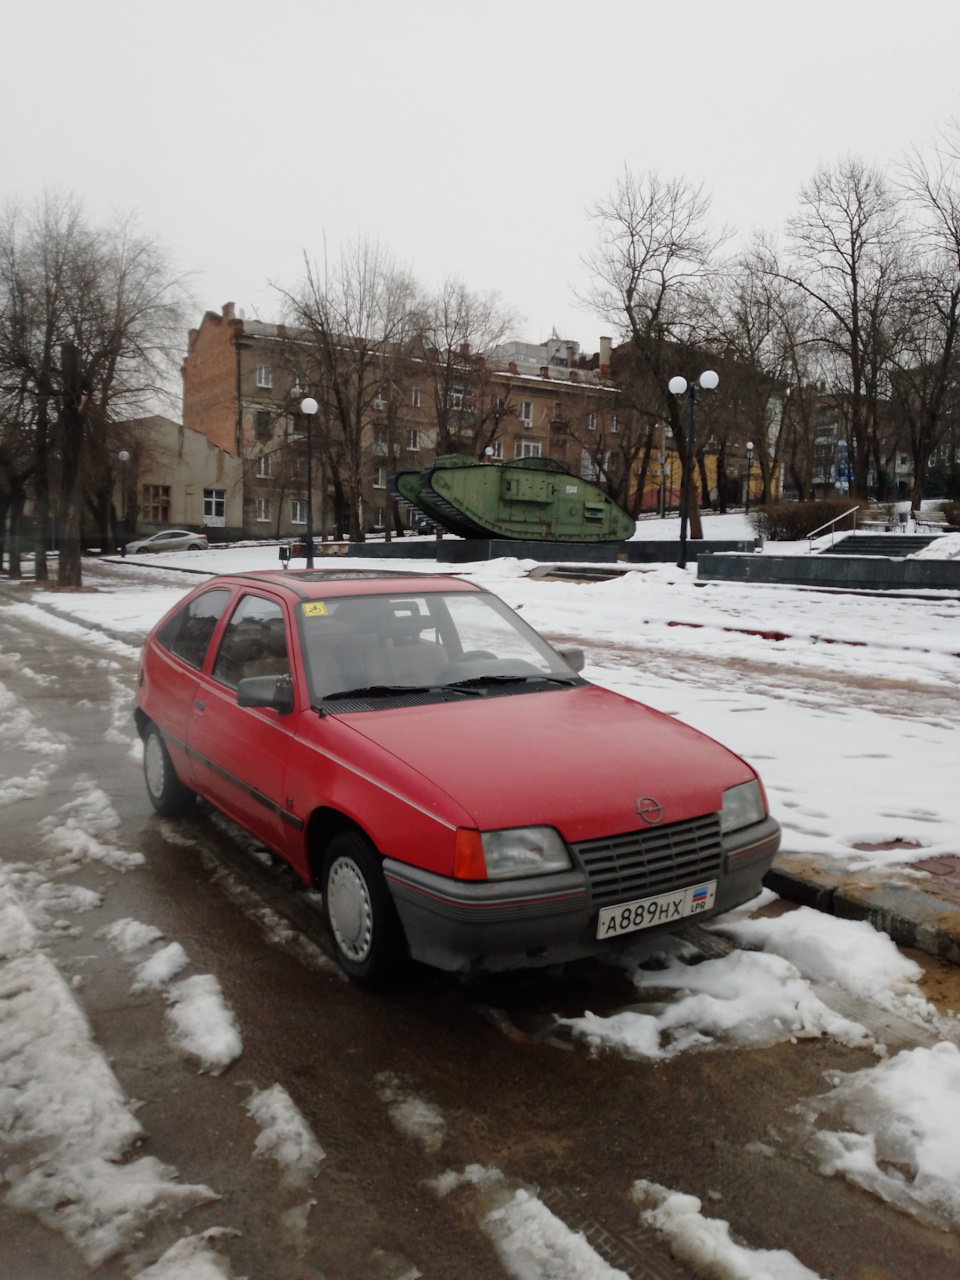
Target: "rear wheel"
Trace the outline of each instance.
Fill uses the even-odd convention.
[[[149,723],[144,736],[144,775],[149,798],[156,812],[163,817],[179,816],[189,811],[196,800],[196,794],[181,783],[176,774],[159,730],[155,724]]]
[[[401,924],[384,879],[379,857],[369,842],[357,832],[347,831],[337,835],[331,840],[323,860],[321,883],[324,915],[338,963],[351,978],[372,985],[381,985],[402,966],[407,956],[406,944]]]

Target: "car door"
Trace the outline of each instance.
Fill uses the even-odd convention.
[[[180,609],[157,631],[148,660],[141,669],[141,704],[160,730],[178,777],[187,785],[194,785],[195,769],[187,748],[188,727],[193,711],[194,695],[212,638],[231,596],[230,588],[217,587],[200,593]]]
[[[188,747],[200,790],[272,849],[283,854],[295,828],[303,826],[286,805],[284,785],[287,762],[294,740],[297,712],[285,715],[271,708],[246,708],[237,705],[237,685],[248,676],[277,676],[292,681],[287,615],[281,600],[252,590],[239,597],[223,630],[209,673],[201,676],[195,692],[188,734]]]

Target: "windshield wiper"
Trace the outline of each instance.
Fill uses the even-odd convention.
[[[537,673],[539,674],[501,675],[490,674],[474,676],[453,683],[444,687],[461,690],[476,686],[524,683],[534,681],[570,685],[578,682],[579,677],[575,676],[569,677]]]
[[[321,715],[328,713],[325,703],[335,700],[370,697],[371,698],[449,692],[465,696],[482,696],[482,691],[478,689],[461,688],[448,684],[436,684],[416,686],[402,685],[386,685],[380,684],[335,691],[324,695],[319,706],[314,705],[310,708]]]

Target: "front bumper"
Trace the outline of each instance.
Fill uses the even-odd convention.
[[[508,881],[467,882],[447,878],[389,858],[384,860],[383,869],[414,959],[448,971],[494,971],[541,966],[623,949],[641,939],[669,932],[671,925],[658,926],[605,941],[595,937],[599,904],[594,904],[589,877],[581,865],[563,873]],[[714,907],[709,913],[696,918],[698,922],[729,911],[756,896],[780,844],[780,825],[770,817],[761,822],[722,838],[723,855]]]

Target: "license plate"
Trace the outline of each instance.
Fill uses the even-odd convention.
[[[599,913],[597,931],[598,939],[613,937],[663,924],[704,913],[711,909],[715,901],[717,880],[707,882],[670,892],[602,909]]]

